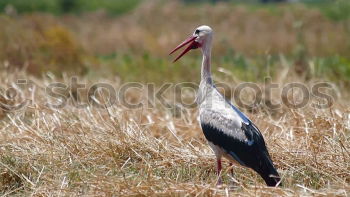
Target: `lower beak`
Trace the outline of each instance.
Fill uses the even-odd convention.
[[[174,49],[171,51],[169,55],[173,54],[176,51],[186,45],[189,44],[187,48],[172,62],[176,62],[179,59],[189,51],[192,49],[197,48],[198,48],[199,45],[198,44],[195,40],[197,37],[195,36],[191,36],[188,38]]]

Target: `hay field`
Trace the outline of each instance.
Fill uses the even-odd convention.
[[[277,13],[264,9],[252,10],[248,7],[228,4],[200,5],[200,12],[193,6],[170,2],[159,3],[142,3],[134,10],[120,16],[112,17],[101,11],[76,16],[71,14],[57,16],[41,13],[1,15],[0,76],[1,97],[0,120],[0,194],[6,196],[264,196],[348,196],[350,191],[350,157],[349,44],[349,21],[333,21],[316,9],[306,13],[307,8],[302,5],[280,6]],[[261,130],[273,160],[283,180],[283,187],[269,189],[253,171],[238,166],[234,167],[234,177],[230,176],[228,163],[224,162],[223,176],[225,185],[216,187],[215,157],[206,142],[198,123],[196,108],[185,107],[184,103],[191,103],[195,97],[195,91],[189,90],[180,95],[173,85],[178,82],[199,82],[200,53],[196,51],[173,66],[167,52],[190,33],[198,23],[212,24],[216,33],[213,60],[214,82],[227,84],[223,90],[232,101],[235,88],[244,81],[253,81],[265,91],[264,77],[268,76],[279,87],[272,92],[272,98],[263,97],[262,102],[249,109],[242,109]],[[326,109],[316,109],[313,104],[326,102],[313,97],[303,109],[284,106],[272,111],[267,103],[281,103],[281,90],[287,84],[293,82],[304,84],[309,90],[321,80],[333,85],[328,90],[333,98]],[[98,83],[109,84],[116,92],[116,102],[111,106],[103,105],[110,96],[103,91],[96,91],[94,95],[89,94],[89,88]],[[149,84],[156,91],[167,82],[171,82],[171,88],[163,94],[164,100],[154,99],[150,95]],[[49,106],[62,102],[47,91],[49,86],[58,82],[64,86],[55,90],[67,102],[62,106]],[[298,90],[287,97],[297,103],[304,95]],[[119,90],[131,81],[140,85],[123,93]],[[86,87],[76,91],[72,82],[72,75]],[[249,91],[241,95],[243,101],[254,101]],[[127,107],[124,102],[143,104],[139,108]],[[226,22],[219,20],[224,16],[230,17]],[[169,16],[166,22],[161,16]],[[22,108],[17,106],[21,103],[26,103]],[[232,181],[238,187],[232,188]],[[209,13],[210,17],[202,13]]]

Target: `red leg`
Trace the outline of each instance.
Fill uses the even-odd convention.
[[[230,162],[230,165],[231,169],[230,170],[232,182],[231,183],[233,188],[237,187],[236,186],[236,183],[234,177],[233,163]]]
[[[218,178],[217,185],[221,185],[222,184],[221,173],[222,168],[221,159],[217,159],[217,172]]]
[[[230,163],[231,171],[230,169],[231,173],[232,178],[234,174],[233,169],[233,163]]]

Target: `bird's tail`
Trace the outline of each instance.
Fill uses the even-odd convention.
[[[282,186],[281,181],[281,179],[275,167],[274,166],[272,161],[267,153],[266,157],[263,157],[265,158],[261,160],[260,167],[256,169],[254,169],[264,180],[267,185],[271,187]]]

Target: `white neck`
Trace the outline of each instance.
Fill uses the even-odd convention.
[[[202,48],[203,57],[201,71],[201,83],[207,83],[212,84],[211,71],[211,40],[210,38]]]

